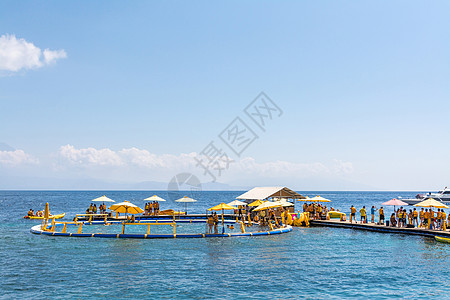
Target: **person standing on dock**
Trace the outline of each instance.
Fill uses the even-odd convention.
[[[425,209],[424,216],[424,227],[427,228],[429,224],[430,214],[428,211],[428,209]]]
[[[442,210],[442,214],[441,218],[442,222],[442,230],[445,231],[447,226],[446,225],[446,214],[444,210]]]
[[[213,218],[214,222],[214,233],[217,234],[218,234],[218,228],[219,220],[218,216],[216,212],[212,213],[214,214]]]
[[[435,227],[434,222],[435,221],[434,217],[434,213],[432,209],[430,207],[429,214],[429,229],[433,229],[434,231]]]
[[[385,219],[384,211],[383,207],[380,207],[379,212],[379,223],[382,225],[384,225]]]
[[[437,229],[440,230],[441,226],[441,215],[442,217],[441,210],[439,209],[437,210],[436,225]]]
[[[424,209],[423,207],[419,213],[420,224],[419,227],[422,227],[424,222]]]
[[[413,211],[413,219],[412,224],[417,227],[419,227],[418,218],[418,211],[417,213],[416,208],[414,208]]]
[[[395,212],[396,220],[398,223],[398,227],[401,227],[401,221],[403,209],[403,207],[399,207],[401,208],[396,211]]]
[[[371,211],[371,223],[375,223],[374,221],[375,217],[375,213],[377,209],[376,210],[375,206],[372,206]]]
[[[213,233],[214,219],[213,214],[210,214],[208,217],[207,223],[208,223],[209,230],[208,233],[211,234]]]
[[[361,223],[367,223],[366,210],[364,205],[363,207],[360,211],[361,219]]]
[[[356,219],[355,215],[356,217],[356,209],[352,204],[351,208],[350,223],[352,223],[353,218],[355,221],[355,223],[357,223]]]

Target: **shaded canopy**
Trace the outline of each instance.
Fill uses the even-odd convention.
[[[115,202],[115,201],[109,198],[104,195],[95,199],[91,200],[91,202]]]
[[[174,201],[177,202],[182,202],[186,203],[197,202],[197,200],[190,198],[186,196],[184,196],[184,197]]]
[[[235,206],[240,206],[247,205],[247,203],[237,200],[235,200],[229,203],[228,204],[228,205]]]
[[[246,200],[253,200],[273,198],[273,197],[293,199],[305,199],[305,197],[290,189],[286,187],[255,187],[249,191],[237,197],[237,199]]]
[[[254,211],[259,211],[282,206],[282,204],[280,203],[268,201],[263,203],[254,209]]]
[[[401,206],[406,206],[409,204],[407,203],[395,198],[392,199],[386,202],[382,203],[382,205],[386,205]]]
[[[145,211],[140,208],[132,203],[131,203],[127,201],[123,201],[125,202],[118,203],[111,205],[110,209],[113,211],[115,211],[121,213],[126,213],[135,214],[142,213]]]
[[[263,203],[265,202],[261,200],[257,200],[253,202],[248,205],[248,206],[252,207],[256,207],[262,204]]]
[[[447,206],[441,202],[438,201],[432,198],[430,198],[428,199],[423,201],[414,205],[415,206],[422,207],[426,207],[443,208],[448,208],[448,206]]]
[[[298,201],[316,202],[331,202],[331,200],[324,198],[318,195],[317,196],[310,198],[306,198]]]
[[[278,200],[273,203],[278,204],[279,204],[283,207],[287,207],[294,206],[294,204],[290,202],[289,202],[285,199],[280,199],[282,200]]]
[[[156,195],[152,195],[154,196],[149,197],[143,200],[146,201],[154,201],[159,202],[166,201],[166,200]]]

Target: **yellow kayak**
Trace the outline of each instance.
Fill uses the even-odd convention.
[[[60,219],[64,217],[65,215],[65,213],[61,213],[63,214],[51,215],[48,217],[51,219]],[[42,217],[38,216],[25,216],[22,218],[27,219],[44,219],[43,215]]]
[[[435,240],[439,242],[448,243],[450,243],[450,238],[446,238],[437,236],[435,236]]]
[[[328,212],[329,217],[332,218],[341,218],[341,217],[346,215],[346,214],[341,212],[335,211],[332,211]]]

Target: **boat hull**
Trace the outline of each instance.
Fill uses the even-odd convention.
[[[448,243],[450,243],[450,238],[446,238],[437,236],[435,236],[435,240],[439,242]]]

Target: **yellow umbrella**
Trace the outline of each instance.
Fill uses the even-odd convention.
[[[254,209],[254,211],[258,211],[265,210],[271,208],[280,207],[282,206],[281,203],[271,202],[272,201],[268,201],[263,203]]]
[[[223,227],[222,234],[224,233],[224,210],[233,210],[236,208],[234,207],[224,203],[220,203],[220,204],[208,209],[210,211],[215,210],[220,211],[218,210],[222,210],[222,215],[221,213],[222,219],[222,223]]]
[[[449,208],[446,205],[432,198],[430,198],[421,202],[414,205],[415,206],[422,207],[426,207],[443,208]]]
[[[256,207],[262,204],[263,202],[264,204],[264,202],[260,200],[257,200],[255,201],[248,205],[248,206],[252,207]]]
[[[224,203],[220,203],[220,204],[208,209],[209,211],[216,210],[216,211],[223,210],[233,210],[236,208],[232,206]]]
[[[127,201],[125,201],[123,202],[111,205],[110,209],[113,211],[115,211],[121,213],[125,213],[136,214],[144,212],[142,209],[135,205]]]

